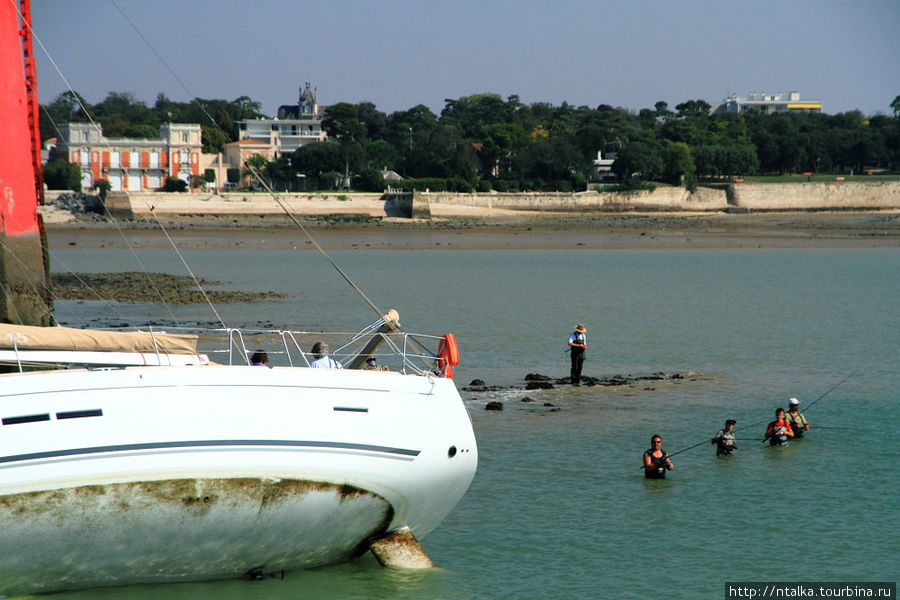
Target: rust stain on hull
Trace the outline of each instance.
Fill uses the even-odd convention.
[[[148,582],[185,581],[238,577],[255,568],[271,571],[312,567],[346,560],[367,551],[370,541],[383,535],[393,518],[393,509],[382,496],[348,485],[304,480],[244,478],[214,479],[189,478],[78,487],[0,496],[0,593],[47,591]]]

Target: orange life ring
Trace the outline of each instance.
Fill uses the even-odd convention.
[[[438,354],[442,363],[444,376],[448,378],[452,378],[452,367],[459,364],[459,352],[457,343],[453,334],[447,333],[440,340],[438,348]]]

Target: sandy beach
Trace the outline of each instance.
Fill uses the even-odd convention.
[[[379,219],[332,215],[305,215],[299,222],[325,249],[394,250],[427,249],[578,249],[715,248],[769,248],[900,247],[900,211],[790,212],[752,213],[560,213],[512,212],[487,216],[471,212],[427,220],[389,218]],[[219,216],[182,216],[151,220],[116,221],[89,215],[65,222],[49,219],[46,225],[51,248],[67,246],[165,248],[170,246],[162,227],[180,248],[241,246],[248,248],[315,248],[302,229],[284,215],[229,215]]]

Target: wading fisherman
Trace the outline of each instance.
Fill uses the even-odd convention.
[[[787,445],[789,439],[795,437],[791,426],[785,418],[785,411],[781,408],[777,408],[775,415],[775,420],[768,424],[765,436],[763,442],[768,440],[771,446],[776,446]]]
[[[571,359],[570,384],[578,386],[580,382],[586,347],[586,327],[582,324],[577,324],[574,328],[573,332],[569,337],[568,344],[570,349]]]
[[[724,429],[720,430],[711,441],[711,443],[717,445],[716,456],[730,456],[737,447],[733,430],[736,423],[736,419],[728,418],[725,423]]]
[[[786,420],[791,426],[793,432],[796,439],[802,438],[805,431],[808,431],[810,427],[806,419],[799,411],[799,407],[800,401],[796,398],[791,398],[789,402],[789,411],[785,416]]]
[[[662,440],[658,434],[651,437],[651,448],[644,452],[643,457],[644,476],[648,479],[665,479],[666,475],[666,470],[672,470],[674,466],[661,446]]]

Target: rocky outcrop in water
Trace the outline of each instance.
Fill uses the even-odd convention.
[[[693,372],[683,373],[671,373],[658,372],[646,374],[626,375],[620,374],[608,375],[600,377],[582,376],[580,385],[585,387],[602,386],[607,387],[632,386],[649,382],[661,382],[676,383],[681,381],[699,379],[701,375]],[[554,379],[548,376],[537,373],[529,373],[524,378],[526,390],[548,390],[557,389],[557,386],[566,386],[571,384],[568,377]],[[487,385],[482,379],[475,379],[461,390],[471,392],[494,392],[506,389],[519,389],[518,386],[503,387]]]
[[[65,273],[52,275],[53,296],[62,299],[114,300],[124,302],[163,302],[177,304],[205,303],[208,297],[209,301],[217,303],[232,302],[247,302],[284,297],[284,294],[272,292],[252,292],[206,290],[206,297],[190,277],[156,273],[125,272],[121,273]],[[205,287],[219,284],[219,282],[200,280],[199,284]]]

